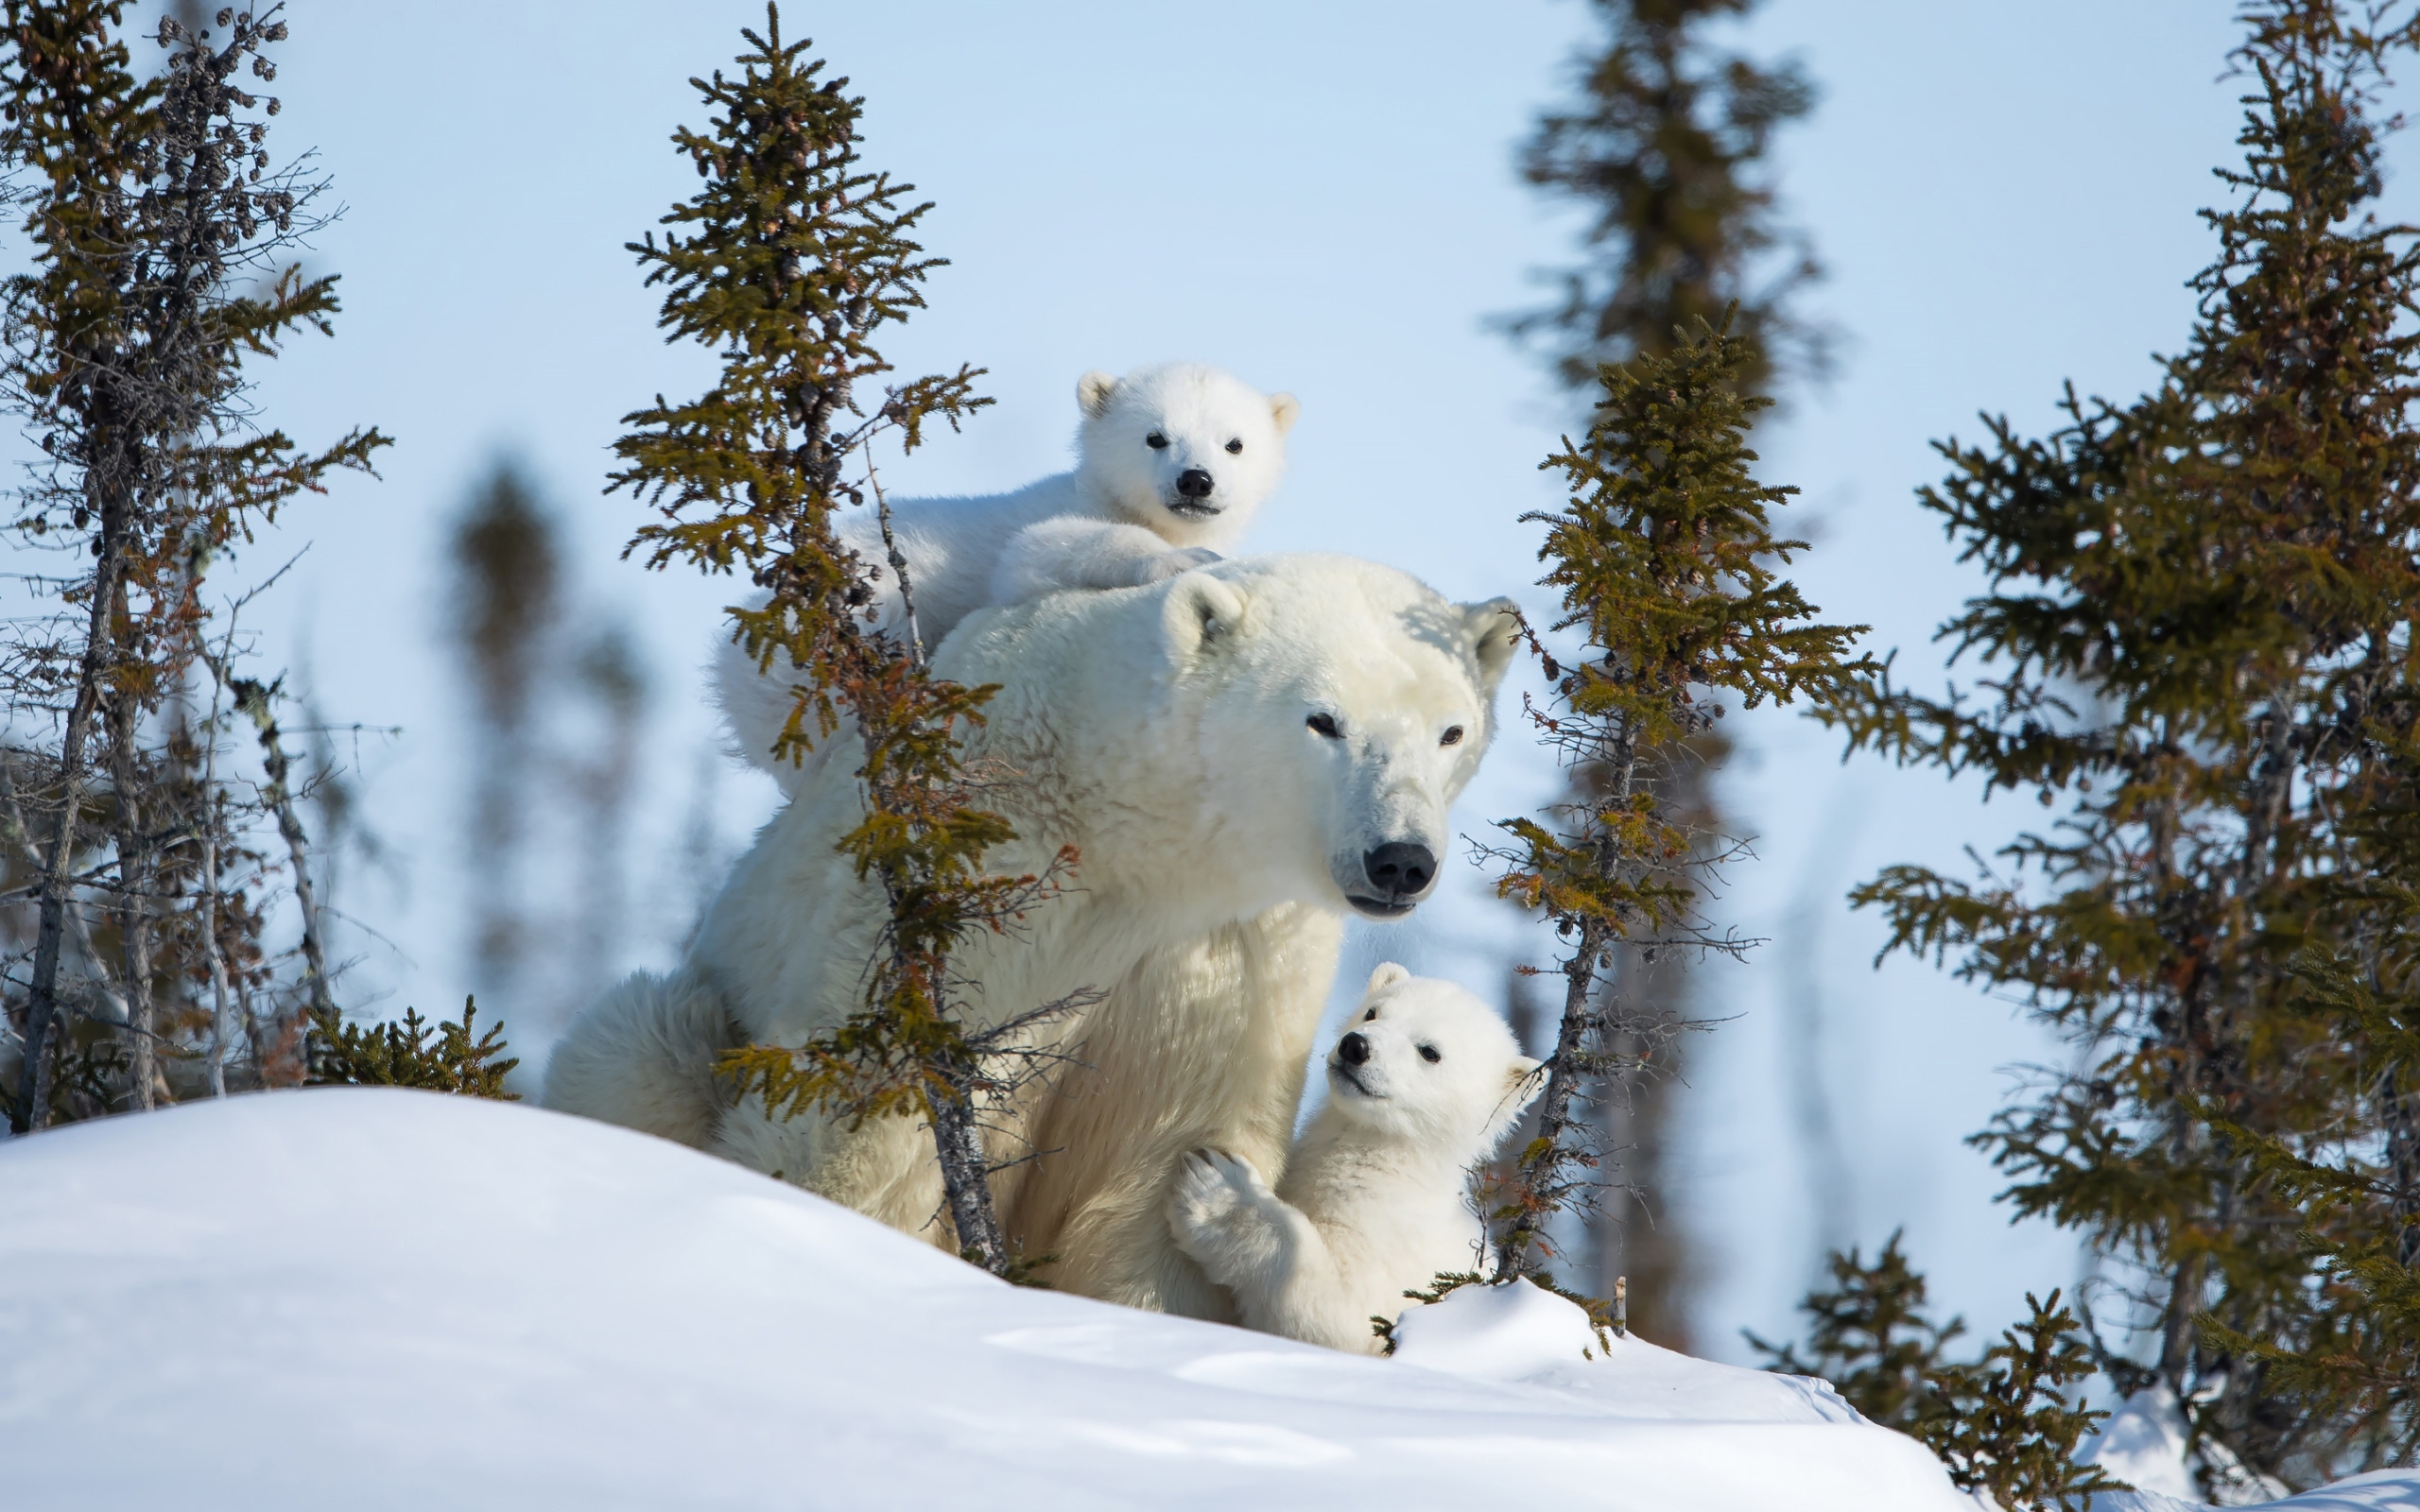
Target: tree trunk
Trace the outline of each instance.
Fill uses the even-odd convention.
[[[143,779],[136,746],[140,733],[138,699],[122,679],[108,700],[109,751],[112,786],[123,971],[128,1011],[126,1027],[130,1055],[129,1107],[137,1110],[153,1108],[159,1072],[151,954],[151,851],[144,828]]]
[[[112,612],[122,567],[126,517],[120,502],[105,500],[85,644],[61,741],[57,800],[59,808],[41,870],[36,950],[28,985],[27,1022],[18,1097],[10,1121],[14,1134],[41,1129],[48,1123],[51,1093],[50,1039],[58,1014],[57,983],[67,912],[72,905],[74,858],[86,786],[86,735],[99,706],[102,680],[116,660]]]
[[[989,1190],[989,1169],[978,1126],[971,1067],[966,1074],[950,1076],[950,1096],[929,1098],[934,1136],[946,1202],[962,1257],[996,1276],[1006,1272],[1009,1251]]]

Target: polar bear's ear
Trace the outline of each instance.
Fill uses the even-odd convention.
[[[1407,968],[1395,962],[1386,962],[1379,965],[1374,971],[1365,989],[1365,997],[1374,995],[1381,990],[1410,978],[1411,974]]]
[[[1504,675],[1519,644],[1522,622],[1517,606],[1511,598],[1499,597],[1483,602],[1460,606],[1471,652],[1479,669],[1486,689],[1492,693]]]
[[[1272,419],[1276,431],[1282,436],[1289,432],[1299,418],[1300,406],[1296,398],[1289,393],[1280,392],[1269,396]]]
[[[1187,656],[1234,632],[1244,615],[1244,597],[1226,581],[1196,569],[1174,577],[1164,610],[1164,621],[1172,645],[1181,656]]]
[[[1503,1086],[1503,1095],[1493,1111],[1484,1138],[1486,1148],[1492,1154],[1495,1145],[1512,1128],[1528,1107],[1544,1089],[1546,1078],[1537,1074],[1543,1063],[1526,1057],[1515,1057],[1509,1069]]]
[[[1077,393],[1080,409],[1087,418],[1098,420],[1106,413],[1119,380],[1108,373],[1096,369],[1086,371],[1078,379]]]

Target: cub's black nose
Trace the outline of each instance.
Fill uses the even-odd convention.
[[[1215,490],[1215,479],[1206,470],[1197,468],[1184,470],[1176,480],[1177,490],[1186,498],[1199,499],[1207,498]]]
[[[1388,842],[1366,852],[1364,859],[1365,872],[1373,885],[1390,898],[1419,894],[1426,888],[1436,872],[1435,855],[1426,847],[1413,842]]]
[[[1352,1032],[1342,1037],[1339,1046],[1339,1054],[1347,1064],[1362,1065],[1369,1057],[1369,1045],[1364,1036],[1357,1032]]]

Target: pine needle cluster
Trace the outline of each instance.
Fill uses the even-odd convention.
[[[1542,816],[1501,822],[1513,843],[1486,852],[1504,865],[1497,893],[1547,917],[1564,944],[1564,1005],[1538,1109],[1537,1134],[1484,1195],[1499,1277],[1537,1274],[1555,1254],[1547,1225],[1553,1214],[1593,1207],[1602,1156],[1584,1102],[1609,1079],[1631,1074],[1677,1032],[1671,1021],[1626,1012],[1613,980],[1616,951],[1738,954],[1752,942],[1709,930],[1695,908],[1700,881],[1722,859],[1658,804],[1659,777],[1736,697],[1745,708],[1832,692],[1871,665],[1849,651],[1861,627],[1815,624],[1816,610],[1776,570],[1806,543],[1774,536],[1769,515],[1796,490],[1757,482],[1744,438],[1755,414],[1772,402],[1741,388],[1756,352],[1745,338],[1704,324],[1671,351],[1599,370],[1603,394],[1586,438],[1547,459],[1571,490],[1564,508],[1524,517],[1547,527],[1544,585],[1559,591],[1564,613],[1546,631],[1577,639],[1577,654],[1555,655],[1536,634],[1530,639],[1552,690],[1548,704],[1529,703],[1529,719],[1565,765],[1599,774],[1593,785]]]
[[[882,563],[858,561],[833,531],[837,510],[873,502],[887,547],[892,537],[871,447],[885,437],[911,451],[937,419],[954,427],[980,406],[974,368],[893,384],[874,338],[925,304],[924,283],[940,263],[908,235],[930,206],[905,202],[912,188],[861,163],[862,101],[806,55],[811,43],[782,43],[777,9],[769,6],[765,32],[748,31],[738,77],[691,80],[716,115],[707,130],[675,133],[703,186],[632,250],[666,293],[660,323],[671,339],[694,339],[720,353],[720,378],[702,398],[630,414],[614,481],[662,512],[632,542],[657,569],[682,559],[713,573],[745,573],[766,595],[760,607],[732,609],[734,639],[763,670],[791,673],[797,702],[772,754],[801,762],[845,730],[858,743],[864,819],[839,842],[859,874],[882,885],[890,916],[858,1012],[805,1047],[751,1046],[725,1058],[724,1073],[780,1113],[820,1108],[852,1119],[922,1115],[935,1130],[949,1212],[963,1253],[998,1273],[1011,1264],[991,1201],[979,1110],[999,1089],[1001,1056],[1034,1016],[982,1035],[965,1027],[949,962],[953,948],[977,931],[1005,931],[1060,885],[1072,852],[1039,875],[990,876],[984,855],[1013,835],[960,760],[963,739],[994,690],[955,684],[931,675],[912,612],[914,584],[895,545]],[[872,611],[884,570],[895,574],[909,613],[894,634]]]
[[[483,1034],[475,1031],[475,1002],[467,996],[461,1021],[430,1024],[408,1007],[402,1021],[357,1026],[323,1011],[313,1011],[307,1046],[310,1068],[307,1086],[392,1086],[510,1101],[520,1100],[505,1087],[505,1078],[520,1062],[505,1057],[502,1024],[493,1024]]]

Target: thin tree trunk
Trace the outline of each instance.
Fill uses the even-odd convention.
[[[951,1096],[931,1098],[932,1126],[943,1181],[945,1198],[962,1256],[994,1275],[1004,1273],[1009,1251],[989,1190],[989,1168],[977,1122],[972,1070],[962,1077],[951,1076]]]
[[[99,705],[102,679],[116,659],[111,611],[121,572],[125,514],[118,501],[104,501],[101,534],[85,645],[79,661],[78,681],[62,734],[59,775],[58,812],[41,868],[36,951],[28,987],[27,1023],[18,1098],[9,1123],[19,1135],[45,1127],[51,1095],[50,1037],[58,1013],[57,987],[62,935],[72,901],[72,868],[86,784],[86,734]]]
[[[1542,1269],[1536,1247],[1549,1209],[1537,1201],[1536,1182],[1542,1175],[1550,1178],[1565,1158],[1564,1140],[1581,1121],[1572,1112],[1584,1086],[1589,1040],[1600,1017],[1589,1011],[1599,986],[1599,960],[1616,940],[1612,927],[1593,918],[1582,920],[1578,943],[1562,967],[1567,988],[1554,1050],[1547,1061],[1547,1080],[1538,1106],[1537,1157],[1518,1160],[1519,1178],[1526,1188],[1525,1211],[1509,1226],[1497,1255],[1497,1280],[1509,1280]],[[1626,732],[1618,744],[1607,806],[1627,805],[1636,779],[1636,747]],[[1611,879],[1623,861],[1601,828],[1596,837],[1599,876]]]
[[[332,1019],[336,1012],[330,986],[318,903],[308,864],[307,833],[299,818],[288,781],[290,765],[264,692],[256,718],[259,722],[266,771],[270,781],[266,796],[276,815],[279,832],[287,849],[296,901],[302,919],[302,942],[310,1004],[315,1013]]]
[[[139,733],[137,698],[122,684],[108,700],[108,711],[122,941],[122,957],[128,1006],[127,1031],[130,1053],[129,1105],[138,1111],[155,1107],[154,1085],[159,1074],[150,942],[151,898],[150,848],[143,830],[145,806],[136,743]]]
[[[203,727],[205,748],[200,799],[202,806],[201,861],[202,942],[213,992],[212,1051],[208,1068],[209,1093],[216,1099],[227,1096],[226,1069],[231,1027],[228,976],[220,937],[219,836],[225,811],[216,778],[223,684],[212,666],[213,694],[210,713]]]

